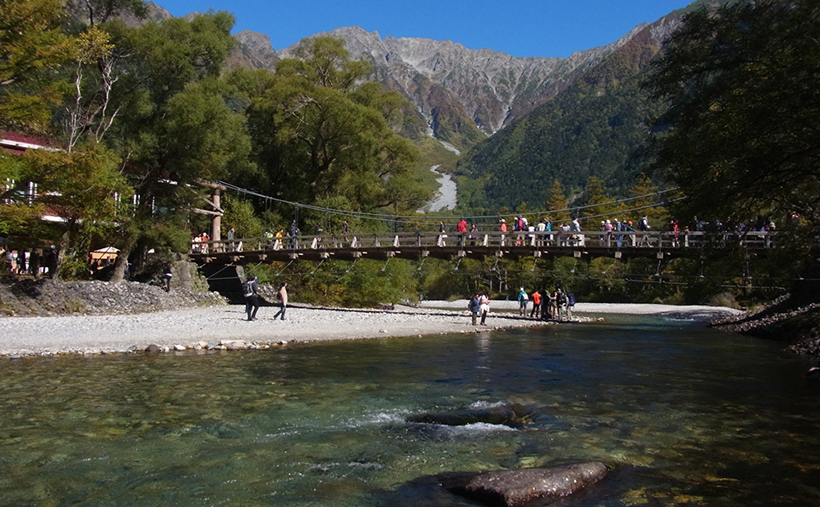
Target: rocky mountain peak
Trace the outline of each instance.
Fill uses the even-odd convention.
[[[413,103],[435,137],[462,148],[466,148],[524,116],[565,89],[588,70],[643,31],[650,28],[653,39],[664,40],[678,17],[670,16],[651,25],[642,24],[611,44],[575,53],[566,58],[518,57],[489,49],[470,49],[456,42],[407,37],[382,37],[377,31],[369,32],[358,26],[344,27],[311,36],[330,36],[343,39],[352,58],[370,61],[374,69],[374,76],[388,88],[401,92]],[[238,43],[229,60],[233,65],[274,70],[279,59],[292,57],[295,45],[276,51],[271,45],[269,35],[250,31],[236,33]]]
[[[627,42],[647,25],[641,25],[612,44],[575,53],[568,58],[518,57],[488,49],[469,49],[459,43],[421,38],[395,37],[381,37],[378,32],[368,32],[358,26],[342,28],[314,35],[344,39],[352,58],[372,61],[377,78],[389,87],[405,94],[416,106],[438,137],[447,138],[444,132],[436,131],[436,126],[443,123],[435,115],[445,104],[448,111],[458,110],[465,121],[471,122],[485,135],[491,135],[555,95],[607,55]],[[290,57],[295,45],[277,52],[278,57]]]
[[[247,30],[236,33],[237,46],[232,53],[230,59],[231,64],[247,67],[256,68],[264,68],[273,70],[276,64],[280,59],[271,43],[270,36],[257,32]]]

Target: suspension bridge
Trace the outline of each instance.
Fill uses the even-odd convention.
[[[448,260],[466,258],[483,260],[487,258],[506,258],[510,259],[572,257],[586,260],[602,257],[625,260],[640,257],[667,260],[682,257],[699,258],[714,250],[738,250],[750,255],[763,255],[778,245],[776,232],[748,232],[744,233],[706,232],[626,231],[613,232],[595,231],[571,232],[506,232],[495,231],[478,234],[443,234],[432,232],[379,233],[339,235],[305,235],[276,238],[250,238],[201,242],[192,242],[189,254],[192,260],[200,264],[242,265],[275,262],[375,259],[384,260],[395,258],[418,260],[429,257]]]

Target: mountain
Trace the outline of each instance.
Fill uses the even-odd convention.
[[[458,165],[460,203],[472,207],[515,206],[521,202],[540,203],[556,178],[568,189],[581,189],[590,174],[602,178],[612,192],[621,193],[644,168],[637,157],[647,138],[646,120],[654,109],[640,89],[640,75],[687,10],[735,0],[700,0],[651,24],[642,24],[611,44],[576,53],[567,58],[520,58],[487,49],[471,50],[457,43],[419,38],[381,37],[378,32],[369,32],[354,26],[313,35],[342,38],[352,58],[372,62],[375,79],[405,95],[415,106],[420,119],[429,127],[429,134],[467,153]],[[238,43],[228,61],[233,65],[273,70],[280,59],[291,57],[296,46],[274,50],[267,35],[246,31],[236,34]]]
[[[456,43],[419,38],[381,37],[378,32],[368,32],[359,27],[340,28],[311,36],[331,36],[344,40],[352,58],[371,61],[375,78],[388,88],[403,93],[415,106],[420,118],[428,126],[430,135],[464,150],[482,141],[527,115],[537,107],[554,98],[609,55],[626,44],[650,25],[643,24],[637,27],[613,43],[573,54],[566,58],[515,57],[488,49],[473,50]],[[273,70],[280,59],[291,57],[296,45],[275,51],[268,36],[257,32],[243,31],[236,34],[238,43],[228,61],[232,65]],[[153,10],[165,10],[149,2]]]
[[[460,159],[455,171],[459,181],[459,203],[468,208],[514,208],[525,202],[530,209],[545,209],[547,196],[555,180],[560,181],[563,188],[577,195],[591,175],[602,179],[610,195],[625,195],[634,183],[637,175],[647,169],[641,155],[647,146],[649,131],[646,121],[660,110],[661,105],[652,100],[640,85],[653,58],[661,51],[663,43],[680,23],[683,11],[677,11],[652,24],[642,26],[624,43],[607,55],[551,100],[535,108],[528,115],[472,149]]]
[[[457,43],[419,38],[382,37],[376,32],[368,32],[358,27],[349,27],[321,33],[314,36],[330,36],[344,40],[352,58],[371,61],[376,78],[388,88],[399,91],[411,100],[435,137],[462,148],[469,147],[500,130],[557,94],[608,54],[627,42],[638,29],[609,45],[576,53],[567,58],[521,58],[487,49],[471,50]],[[280,58],[291,57],[295,45],[276,52]]]
[[[228,59],[228,64],[234,66],[239,66],[253,68],[261,68],[273,70],[280,59],[276,52],[271,45],[270,36],[252,31],[242,31],[235,34],[237,45],[231,53]]]

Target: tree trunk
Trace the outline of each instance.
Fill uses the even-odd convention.
[[[126,269],[128,264],[128,257],[130,256],[131,248],[126,249],[124,248],[119,251],[119,252],[115,262],[114,268],[110,282],[121,282],[125,280]]]
[[[69,222],[67,229],[62,234],[56,256],[55,268],[53,276],[53,279],[57,280],[61,280],[63,275],[62,271],[66,258],[66,253],[70,246],[70,239],[71,231],[73,228],[73,222]]]

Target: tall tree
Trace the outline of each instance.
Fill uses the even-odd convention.
[[[656,61],[646,85],[655,98],[666,101],[668,108],[654,123],[658,132],[656,169],[680,186],[687,199],[676,205],[680,213],[690,216],[712,213],[725,218],[737,215],[745,221],[771,213],[776,219],[791,211],[799,213],[816,232],[820,223],[820,100],[820,43],[820,3],[816,0],[745,0],[710,11],[701,9],[686,15],[682,28],[673,35],[661,58]]]
[[[564,193],[559,180],[555,179],[548,196],[547,203],[549,209],[552,210],[550,218],[553,222],[557,222],[559,223],[570,219],[570,215],[568,202]]]
[[[124,224],[118,245],[126,255],[136,246],[185,248],[188,231],[162,225],[184,223],[181,217],[194,207],[199,207],[203,196],[196,185],[199,180],[225,178],[229,167],[244,167],[250,147],[244,123],[244,117],[233,104],[234,89],[219,78],[225,58],[235,42],[230,33],[234,18],[225,12],[198,16],[189,21],[176,18],[159,23],[149,23],[137,28],[129,28],[122,23],[112,22],[106,25],[120,60],[121,74],[116,97],[111,106],[120,109],[119,118],[109,132],[108,140],[123,158],[123,169],[137,191],[138,203],[133,219]],[[118,264],[115,276],[122,276],[124,265]]]
[[[72,52],[72,39],[61,29],[65,14],[62,0],[6,0],[0,4],[0,64],[0,127],[22,128],[27,130],[44,131],[50,119],[50,107],[62,98],[55,80],[55,73]]]
[[[615,199],[608,197],[602,180],[594,176],[590,176],[587,180],[585,191],[586,206],[583,211],[584,216],[594,220],[605,220],[616,210]],[[590,228],[597,228],[597,222],[594,221],[586,225]]]
[[[68,153],[88,135],[94,143],[100,143],[116,118],[117,112],[109,110],[112,92],[117,79],[114,67],[115,61],[112,55],[113,47],[107,33],[96,27],[91,27],[77,37],[76,60],[72,93],[68,95],[62,116],[63,132]],[[89,78],[89,74],[97,75]]]
[[[371,84],[361,84],[371,69],[367,64],[351,61],[341,40],[320,37],[303,41],[296,53],[304,59],[286,59],[279,62],[276,76],[272,79],[257,75],[258,88],[252,81],[245,81],[251,91],[248,110],[249,127],[253,137],[255,157],[264,175],[270,193],[290,200],[311,203],[330,195],[345,195],[357,209],[387,207],[392,211],[416,209],[430,194],[408,176],[408,169],[417,156],[415,148],[391,129],[386,118],[403,107],[394,94],[378,90]]]
[[[629,195],[631,199],[624,203],[621,210],[625,213],[627,217],[637,217],[642,215],[646,215],[654,227],[659,228],[668,217],[668,212],[664,204],[669,193],[660,194],[658,188],[649,177],[642,173],[637,178],[636,182],[629,190]]]
[[[62,234],[55,240],[60,243],[57,252],[57,277],[62,277],[66,263],[72,260],[85,271],[86,256],[94,239],[111,238],[120,221],[129,219],[131,209],[128,205],[132,190],[123,176],[117,169],[118,158],[100,144],[92,143],[71,153],[63,150],[32,150],[26,153],[27,165],[23,180],[35,182],[40,190],[37,199],[51,214],[58,216],[63,220],[58,229]]]

